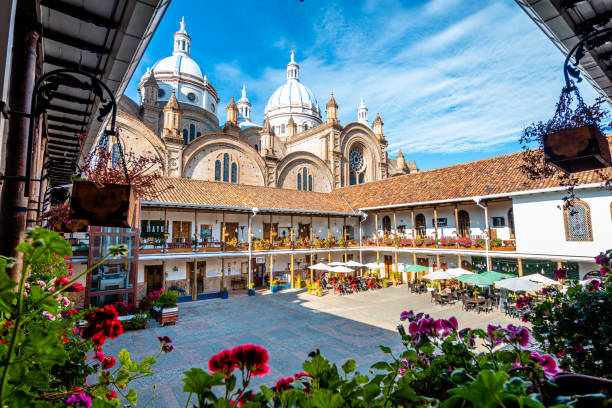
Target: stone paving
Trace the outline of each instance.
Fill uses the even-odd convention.
[[[135,360],[156,353],[159,345],[157,337],[167,335],[173,339],[174,351],[156,365],[154,376],[133,383],[139,395],[139,406],[172,408],[185,406],[187,395],[182,392],[182,372],[195,366],[207,370],[208,358],[222,350],[246,343],[258,344],[266,348],[270,356],[270,375],[252,382],[257,388],[259,384],[273,385],[277,379],[302,371],[301,365],[310,352],[318,348],[327,359],[340,365],[348,359],[356,360],[358,370],[366,374],[370,366],[385,357],[378,348],[380,344],[389,346],[396,352],[401,350],[400,338],[396,331],[401,311],[409,309],[426,312],[437,318],[457,317],[460,327],[485,328],[487,324],[506,324],[512,321],[498,311],[485,314],[461,311],[461,304],[440,306],[430,302],[430,294],[409,294],[406,285],[345,296],[328,295],[318,298],[301,291],[289,291],[252,297],[239,297],[180,304],[179,322],[175,326],[157,327],[127,332],[115,340],[107,340],[104,350],[107,354],[115,355],[125,347]]]

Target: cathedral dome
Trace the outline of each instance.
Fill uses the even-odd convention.
[[[321,122],[321,115],[316,98],[310,89],[304,85],[299,80],[299,65],[295,62],[293,50],[291,56],[291,60],[287,67],[286,83],[282,85],[272,94],[267,103],[264,116],[274,128],[278,129],[281,135],[285,133],[285,126],[291,117],[299,125],[308,128],[315,126]]]
[[[317,102],[315,97],[311,90],[298,81],[294,80],[289,80],[275,91],[269,99],[266,106],[266,113],[269,111],[279,107],[292,106],[297,106],[309,108],[315,110],[317,109]]]
[[[196,62],[188,56],[179,54],[175,54],[164,58],[153,65],[152,69],[154,73],[159,73],[163,72],[168,73],[175,73],[191,75],[203,81],[203,74],[200,68]]]

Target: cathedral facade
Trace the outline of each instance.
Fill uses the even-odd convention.
[[[416,164],[407,162],[400,150],[397,159],[388,158],[382,118],[378,115],[370,125],[368,118],[368,110],[362,98],[354,122],[342,126],[338,118],[338,105],[332,93],[325,107],[325,119],[313,92],[300,81],[300,70],[293,51],[287,66],[285,82],[272,94],[265,107],[263,124],[259,126],[251,122],[252,106],[243,87],[240,98],[236,102],[233,97],[226,106],[226,123],[221,125],[217,117],[220,101],[216,89],[191,56],[191,38],[186,32],[184,19],[174,37],[172,55],[162,59],[149,68],[139,82],[139,104],[124,96],[120,99],[118,121],[119,132],[126,149],[142,155],[155,155],[164,162],[163,174],[167,176],[231,183],[278,187],[319,192],[328,192],[341,187],[366,183],[395,176],[418,172]]]

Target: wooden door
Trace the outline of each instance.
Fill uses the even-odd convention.
[[[264,274],[265,264],[259,264],[254,261],[256,261],[253,257],[252,262],[252,274],[254,286],[258,287],[263,286],[263,278]]]
[[[421,238],[425,237],[426,233],[426,220],[424,215],[420,213],[416,215],[415,220],[415,232],[417,236]]]
[[[226,222],[225,225],[225,233],[228,234],[225,238],[226,243],[227,242],[233,239],[238,239],[238,223],[230,223]]]
[[[270,240],[271,238],[271,233],[275,233],[274,238],[276,241],[278,237],[277,235],[278,233],[278,223],[263,223],[263,239],[266,240]]]
[[[173,221],[172,228],[172,242],[178,246],[185,245],[186,243],[191,241],[191,237],[190,233],[191,229],[191,222],[179,221]]]
[[[457,232],[458,236],[463,237],[469,237],[470,235],[470,220],[469,215],[466,211],[462,210],[461,209],[458,213],[458,225]]]
[[[385,234],[389,234],[391,231],[391,221],[389,216],[384,216],[382,220],[382,225],[383,233]]]
[[[152,291],[156,291],[162,289],[163,277],[163,272],[162,265],[155,265],[151,266],[145,266],[145,277],[147,288],[147,294],[151,293]]]
[[[388,279],[392,271],[393,257],[388,255],[385,255],[384,257],[384,261],[385,269],[384,267],[385,273],[385,277]]]
[[[310,224],[301,224],[300,222],[299,227],[299,238],[302,239],[310,239]]]
[[[187,262],[186,265],[186,274],[189,280],[189,295],[190,293],[192,297],[192,301],[197,299],[197,286],[196,288],[197,282],[196,275],[195,271],[194,262]]]
[[[205,293],[206,268],[206,262],[202,261],[198,261],[197,264],[196,272],[195,276],[196,280],[196,296],[199,294]]]
[[[427,258],[417,258],[417,265],[423,266],[425,267],[429,267],[429,259]]]

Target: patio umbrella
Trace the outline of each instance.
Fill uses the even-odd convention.
[[[354,272],[354,270],[346,267],[344,266],[335,266],[329,269],[330,272],[339,273],[347,273]]]
[[[331,267],[340,266],[345,266],[345,263],[341,262],[334,261],[334,262],[329,263],[328,266],[333,266]]]
[[[553,279],[547,277],[538,273],[534,274],[532,274],[521,277],[521,279],[529,280],[530,281],[548,285],[561,285],[561,283],[560,282]]]
[[[420,265],[414,264],[404,268],[404,272],[425,272],[429,271],[429,268]]]
[[[329,271],[330,269],[331,268],[327,265],[322,263],[318,263],[314,265],[308,267],[309,269],[318,270]]]
[[[506,289],[513,292],[522,291],[535,291],[541,289],[540,285],[538,283],[525,279],[516,277],[518,278],[505,279],[495,283],[495,287]]]
[[[445,271],[439,270],[438,271],[428,274],[423,277],[423,279],[434,280],[443,280],[452,279],[455,277]]]
[[[460,282],[484,286],[492,286],[495,282],[503,279],[512,277],[512,275],[504,274],[498,272],[490,271],[485,272],[477,274],[465,275],[457,277],[457,280],[462,281]]]
[[[456,278],[460,276],[473,274],[473,273],[464,269],[460,268],[450,268],[452,269],[447,269],[446,272]]]
[[[381,263],[369,263],[364,266],[368,268],[369,269],[379,269],[384,267],[385,265]]]
[[[351,260],[345,264],[345,266],[350,267],[354,267],[359,268],[364,267],[366,266],[358,262]]]

